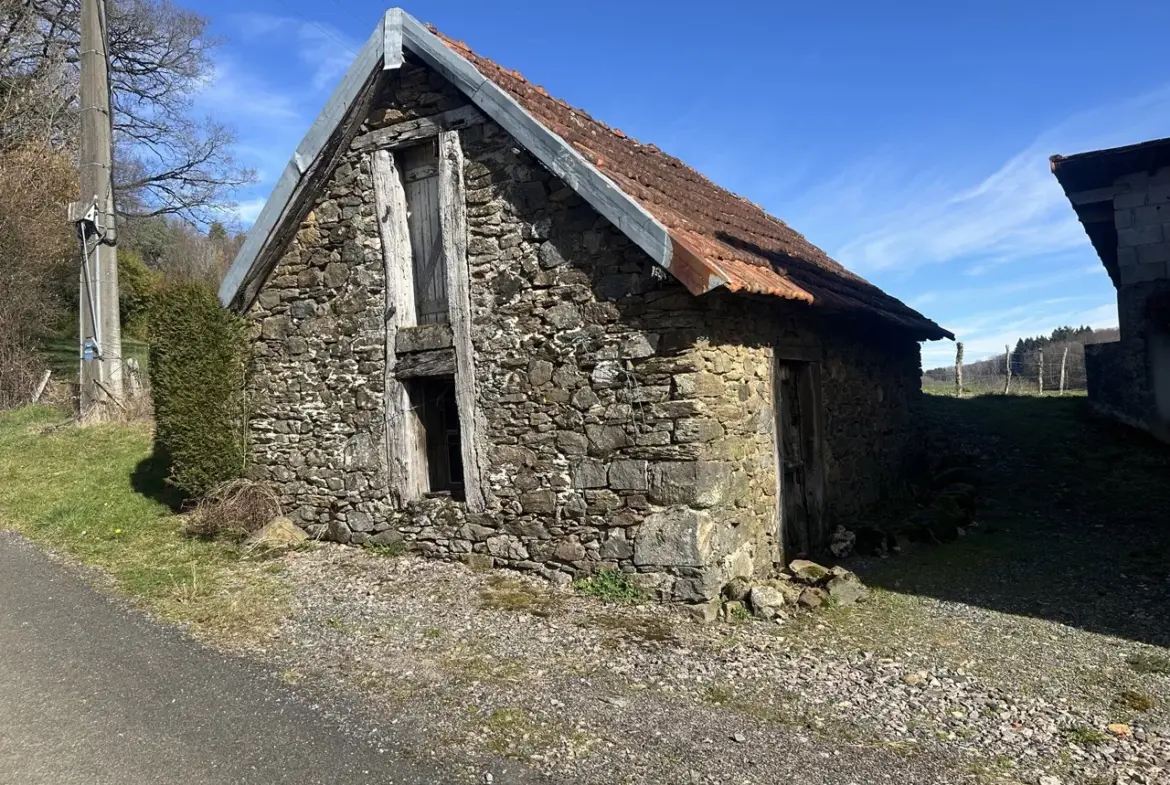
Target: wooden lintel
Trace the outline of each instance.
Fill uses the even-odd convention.
[[[455,374],[456,366],[455,350],[450,348],[411,352],[398,357],[395,368],[395,376],[399,379],[426,377],[451,376]]]
[[[401,355],[414,352],[418,352],[449,348],[453,346],[452,332],[450,325],[443,323],[435,323],[412,326],[400,326],[397,331],[396,342],[397,355]]]
[[[780,342],[775,345],[775,359],[780,361],[820,362],[824,357],[823,348],[814,344],[804,343]]]
[[[366,151],[378,149],[389,150],[411,145],[420,140],[437,136],[442,132],[465,128],[483,121],[483,116],[473,105],[467,105],[432,116],[405,121],[371,131],[354,139],[352,146],[355,150]]]

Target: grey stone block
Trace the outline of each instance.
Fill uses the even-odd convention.
[[[647,460],[619,460],[611,463],[609,471],[609,487],[618,490],[647,490],[648,484]]]
[[[1137,260],[1138,264],[1159,263],[1170,261],[1170,242],[1165,242],[1153,245],[1136,246],[1136,250]]]
[[[573,487],[582,489],[589,488],[603,488],[607,486],[608,481],[607,477],[608,473],[606,464],[599,461],[586,459],[580,462],[573,468],[572,475]]]
[[[615,425],[586,425],[586,431],[590,452],[597,455],[607,455],[630,444],[629,436],[623,427]]]
[[[1118,240],[1119,246],[1137,246],[1163,242],[1164,238],[1163,228],[1161,224],[1153,224],[1118,231]]]
[[[553,364],[545,360],[535,360],[529,363],[528,375],[530,384],[534,387],[538,387],[551,381],[553,374]]]
[[[702,543],[709,539],[712,520],[709,514],[687,509],[676,509],[654,513],[646,517],[638,530],[635,543],[634,562],[639,566],[681,567],[685,566],[702,567],[706,561]]]
[[[623,560],[631,558],[634,552],[633,547],[629,541],[622,537],[616,536],[612,536],[601,545],[599,552],[599,556],[603,559],[612,560]]]
[[[554,491],[550,490],[535,490],[521,494],[520,499],[521,507],[525,513],[551,514],[555,512],[556,502],[556,495]]]
[[[707,508],[719,504],[724,498],[729,488],[732,468],[730,464],[719,462],[697,461],[655,463],[650,470],[649,495],[651,501],[662,505],[690,505],[700,508]]]

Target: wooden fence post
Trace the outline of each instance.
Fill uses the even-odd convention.
[[[1004,391],[1005,395],[1009,394],[1012,375],[1010,346],[1005,345],[1005,359],[1006,379]]]
[[[1063,352],[1060,369],[1059,394],[1062,396],[1064,394],[1066,382],[1066,366],[1069,349],[1069,345],[1066,345]]]
[[[32,403],[34,404],[38,403],[46,388],[50,379],[52,371],[47,369],[44,373],[40,382],[37,386],[32,397]]]
[[[956,377],[956,397],[961,397],[963,390],[963,380],[962,375],[964,346],[962,342],[958,342],[957,346],[955,367]]]
[[[1042,348],[1038,350],[1038,380],[1039,394],[1043,396],[1044,388],[1044,352]]]

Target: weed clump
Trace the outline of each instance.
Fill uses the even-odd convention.
[[[1113,703],[1119,708],[1143,712],[1148,711],[1155,707],[1156,703],[1152,697],[1145,693],[1134,690],[1126,690],[1120,691]]]
[[[645,599],[645,595],[630,574],[614,570],[606,570],[573,582],[573,586],[576,591],[584,595],[615,602],[635,602]]]
[[[1163,655],[1143,653],[1132,655],[1126,661],[1135,672],[1145,674],[1165,675],[1170,674],[1170,657]]]

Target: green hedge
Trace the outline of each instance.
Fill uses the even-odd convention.
[[[240,477],[245,469],[246,448],[244,378],[248,363],[248,343],[243,320],[221,307],[215,293],[201,283],[187,282],[161,285],[150,298],[150,380],[156,420],[156,453],[169,463],[169,481],[190,497],[199,497],[221,482]]]

